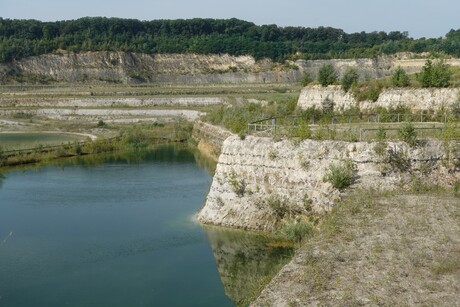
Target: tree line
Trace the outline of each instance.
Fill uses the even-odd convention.
[[[448,32],[444,38],[427,38],[414,39],[409,37],[407,32],[362,32],[349,34],[340,29],[328,27],[309,28],[301,27],[279,27],[275,25],[266,25],[258,26],[253,23],[236,19],[204,19],[143,21],[131,19],[96,17],[86,17],[81,19],[50,22],[43,22],[35,20],[14,20],[0,18],[0,62],[7,62],[26,57],[50,53],[60,50],[72,52],[97,51],[114,51],[137,52],[150,54],[159,53],[180,53],[250,55],[257,59],[269,58],[275,61],[283,61],[287,59],[318,59],[374,57],[381,54],[389,54],[406,51],[415,52],[441,52],[460,57],[460,29]]]

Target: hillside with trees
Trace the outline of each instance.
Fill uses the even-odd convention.
[[[33,20],[13,20],[0,18],[0,62],[10,62],[21,58],[56,52],[60,50],[72,52],[97,51],[116,51],[135,52],[151,54],[160,53],[170,54],[177,53],[250,55],[257,59],[269,58],[275,61],[283,61],[287,59],[369,58],[382,54],[392,54],[398,52],[440,52],[455,56],[460,56],[460,29],[449,31],[444,38],[427,38],[414,39],[409,37],[407,32],[362,32],[349,34],[340,29],[328,27],[311,28],[297,27],[279,27],[275,25],[266,25],[258,26],[253,23],[236,19],[206,19],[141,21],[133,19],[128,19],[97,17],[86,17],[75,20],[44,22]]]

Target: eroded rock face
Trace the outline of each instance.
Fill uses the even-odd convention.
[[[248,136],[244,141],[233,135],[224,142],[222,150],[206,203],[198,215],[198,220],[203,223],[266,231],[272,231],[284,220],[294,219],[299,216],[329,211],[341,197],[341,192],[323,179],[331,164],[338,164],[349,158],[356,167],[356,181],[353,187],[388,189],[396,187],[404,177],[410,176],[409,172],[403,174],[394,169],[382,172],[384,161],[375,152],[373,143],[360,142],[354,143],[338,141],[324,141],[306,140],[297,144],[291,140],[275,141],[270,138]],[[387,151],[400,153],[409,163],[412,171],[416,171],[429,162],[430,171],[436,169],[445,172],[440,162],[446,154],[441,142],[432,141],[419,148],[412,149],[405,142],[388,143]]]
[[[151,82],[186,83],[226,83],[249,82],[296,82],[303,76],[299,70],[272,70],[273,63],[269,60],[255,61],[252,56],[210,55],[182,54],[157,54],[153,55],[147,54],[123,52],[84,52],[86,53],[77,53],[50,54],[27,58],[7,64],[0,64],[0,81],[7,82],[19,78],[57,82],[105,82],[128,83]]]
[[[390,109],[400,107],[406,107],[415,112],[420,111],[445,112],[451,110],[460,100],[460,90],[457,88],[422,88],[418,89],[410,88],[388,89],[383,90],[376,102],[369,101],[357,102],[352,94],[344,92],[340,86],[333,86],[323,87],[316,85],[305,87],[301,93],[298,102],[298,106],[303,109],[314,107],[318,109],[322,109],[326,99],[332,100],[334,107],[334,111],[342,112],[349,109],[356,107],[365,112],[371,112],[379,107]]]
[[[32,57],[0,65],[0,82],[7,83],[18,79],[33,82],[69,82],[136,83],[143,82],[190,83],[277,83],[299,82],[305,72],[316,78],[320,67],[325,64],[332,64],[341,77],[348,67],[356,68],[361,79],[378,78],[391,75],[397,67],[402,67],[409,73],[419,72],[425,64],[425,58],[413,59],[413,54],[388,56],[383,56],[371,59],[298,60],[290,63],[294,66],[290,68],[266,59],[256,61],[252,56],[208,55],[188,54],[147,54],[124,52],[84,52],[80,53],[64,53],[50,54]],[[448,59],[445,63],[455,66],[460,66],[460,59]]]
[[[226,129],[222,127],[212,125],[198,120],[194,124],[192,136],[198,143],[198,149],[202,152],[209,156],[214,160],[217,161],[221,153],[223,143],[232,133]]]

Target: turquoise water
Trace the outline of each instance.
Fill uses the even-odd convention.
[[[193,220],[193,216],[202,205],[212,179],[210,174],[197,163],[196,155],[182,147],[167,146],[149,152],[125,154],[120,156],[96,156],[70,160],[60,164],[8,172],[0,182],[0,306],[231,306],[246,295],[243,290],[251,286],[248,282],[258,283],[258,276],[273,274],[270,270],[288,259],[290,251],[269,249],[262,239],[249,234],[241,235],[222,230],[205,230]]]
[[[0,147],[5,150],[30,149],[41,145],[46,146],[59,145],[65,143],[84,140],[86,137],[82,136],[62,133],[0,133]]]

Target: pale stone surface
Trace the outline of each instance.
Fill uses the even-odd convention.
[[[345,93],[340,86],[333,86],[323,87],[315,85],[306,87],[302,90],[298,102],[298,106],[303,109],[314,107],[318,109],[322,109],[322,104],[327,98],[333,101],[334,105],[334,110],[340,112],[357,106],[362,112],[371,112],[378,107],[389,108],[395,108],[399,106],[407,107],[415,112],[422,111],[444,112],[449,110],[460,101],[459,92],[459,88],[438,88],[434,89],[424,88],[417,89],[411,88],[403,88],[387,89],[383,90],[376,102],[366,101],[358,103],[350,93]]]
[[[53,109],[35,109],[27,110],[28,113],[38,116],[59,120],[68,120],[95,121],[100,119],[109,121],[110,120],[120,120],[124,119],[128,120],[150,118],[152,119],[157,118],[161,118],[182,117],[188,120],[192,121],[197,119],[205,113],[199,111],[189,110],[175,110],[137,109]],[[5,116],[9,116],[18,112],[17,110],[12,110],[4,109],[0,111],[0,115]]]
[[[297,144],[290,140],[276,141],[270,138],[248,136],[244,141],[235,135],[225,140],[210,190],[205,205],[199,213],[198,218],[199,222],[241,228],[268,231],[273,230],[280,221],[273,210],[268,204],[268,199],[275,197],[284,200],[284,206],[290,206],[285,212],[292,212],[285,219],[296,218],[296,216],[310,214],[304,202],[307,198],[311,203],[313,212],[320,213],[329,211],[341,196],[341,192],[323,179],[331,164],[336,164],[348,158],[352,160],[357,170],[357,180],[353,187],[384,189],[391,189],[396,187],[406,175],[395,172],[383,175],[381,171],[382,164],[381,159],[374,152],[375,143],[358,142],[354,143],[339,141],[322,141],[306,140]],[[388,143],[388,148],[406,153],[414,171],[427,161],[433,161],[433,168],[441,169],[440,162],[445,153],[441,142],[429,141],[424,147],[413,149],[403,142]],[[238,189],[243,186],[244,193],[238,194]]]
[[[97,82],[106,83],[117,82],[128,83],[151,82],[180,83],[252,83],[299,82],[305,72],[316,78],[320,67],[325,64],[332,64],[340,77],[348,67],[355,67],[361,79],[376,78],[388,76],[399,66],[403,68],[409,73],[419,72],[425,64],[426,58],[413,59],[414,54],[409,53],[390,56],[380,56],[376,58],[317,60],[299,60],[289,63],[294,65],[294,69],[288,69],[268,59],[256,60],[252,56],[209,55],[187,54],[147,54],[123,52],[83,52],[73,53],[49,54],[22,59],[11,63],[0,63],[0,82],[11,81],[11,76],[37,77],[59,82]],[[447,59],[446,63],[453,66],[460,66],[460,59]]]

